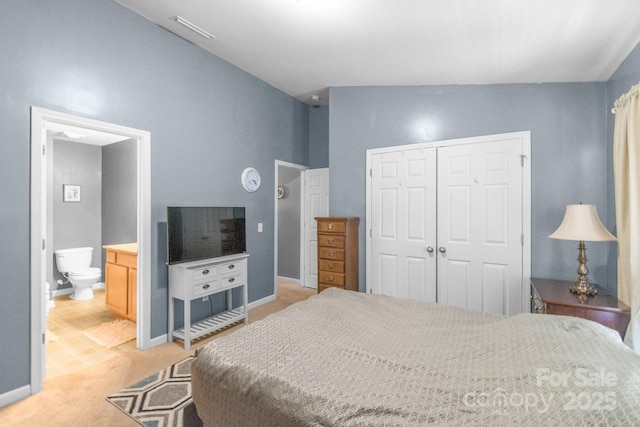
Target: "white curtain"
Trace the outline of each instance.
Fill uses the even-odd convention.
[[[625,343],[633,349],[636,353],[640,353],[640,83],[615,102],[614,156],[614,174],[616,218],[618,245],[618,298],[631,307],[631,320],[625,336]]]

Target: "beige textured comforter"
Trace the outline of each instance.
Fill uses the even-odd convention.
[[[592,322],[571,317],[528,314],[504,317],[473,312],[442,305],[330,289],[205,346],[198,353],[192,367],[192,392],[198,413],[207,426],[379,426],[445,424],[450,425],[640,425],[640,357],[624,346],[616,332]]]

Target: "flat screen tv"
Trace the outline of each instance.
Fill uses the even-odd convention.
[[[200,260],[246,252],[245,207],[167,207],[168,248],[168,265]]]

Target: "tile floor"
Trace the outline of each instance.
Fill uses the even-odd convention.
[[[83,330],[118,319],[105,306],[105,293],[103,289],[94,289],[94,299],[86,301],[75,301],[67,295],[56,297],[55,302],[56,306],[52,307],[46,319],[47,323],[47,332],[46,367],[45,378],[50,379],[71,373],[92,366],[122,353],[137,349],[135,340],[113,348],[106,348],[99,345],[82,334]]]

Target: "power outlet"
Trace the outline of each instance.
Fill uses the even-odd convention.
[[[205,302],[209,300],[209,296],[208,295],[203,297],[202,296],[202,301]]]

